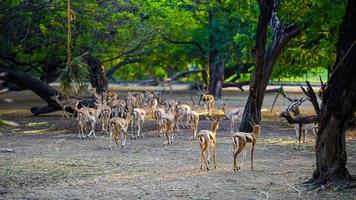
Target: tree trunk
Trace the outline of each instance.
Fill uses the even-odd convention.
[[[247,100],[244,111],[240,128],[240,131],[252,131],[252,128],[249,123],[250,118],[257,122],[261,122],[261,109],[266,90],[267,85],[277,59],[280,54],[289,41],[299,33],[299,29],[294,25],[290,25],[287,27],[283,27],[279,22],[275,13],[272,14],[274,7],[274,0],[263,0],[259,1],[260,13],[258,24],[255,51],[255,71],[251,81],[248,100]],[[274,32],[271,44],[266,53],[265,50],[266,46],[268,25],[270,20],[274,30]]]
[[[316,168],[313,175],[313,180],[316,185],[325,184],[333,184],[352,180],[346,167],[347,158],[345,140],[345,131],[347,128],[347,121],[352,119],[356,108],[356,47],[355,43],[356,39],[356,2],[352,0],[348,1],[340,31],[339,38],[337,45],[337,56],[334,68],[332,68],[331,75],[328,85],[323,95],[323,100],[320,112],[319,121],[319,129],[315,148],[316,154]]]
[[[108,90],[108,83],[105,75],[104,68],[99,59],[98,59],[94,57],[89,53],[89,54],[85,56],[86,61],[88,64],[90,68],[89,73],[90,71],[90,77],[89,77],[92,87],[96,88],[97,93],[101,93]]]
[[[209,72],[210,78],[209,89],[209,93],[213,95],[218,98],[221,98],[221,93],[223,85],[224,79],[224,61],[219,58],[219,54],[215,51],[209,54]]]

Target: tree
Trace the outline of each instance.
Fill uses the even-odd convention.
[[[323,99],[319,116],[319,130],[317,136],[316,144],[315,148],[316,152],[316,168],[310,182],[318,186],[325,184],[335,184],[344,183],[352,179],[346,167],[347,157],[345,139],[345,132],[347,128],[347,121],[353,118],[356,107],[356,19],[356,2],[352,0],[348,0],[343,20],[340,28],[339,37],[336,48],[337,52],[336,60],[334,65],[331,69],[331,76],[326,89],[323,94],[322,99]]]
[[[248,121],[252,118],[256,122],[261,122],[261,109],[268,82],[277,59],[280,54],[289,41],[299,33],[298,27],[292,24],[284,27],[277,18],[275,4],[274,0],[259,0],[260,14],[258,22],[257,31],[255,50],[255,71],[251,80],[249,94],[245,107],[240,128],[240,131],[251,131],[251,127]],[[273,34],[271,43],[268,49],[266,51],[268,25],[270,22],[273,29]]]
[[[198,66],[206,66],[209,73],[209,92],[214,95],[220,98],[225,79],[225,72],[230,72],[226,74],[228,78],[237,72],[242,71],[242,67],[251,66],[251,59],[248,58],[252,47],[252,43],[248,32],[254,29],[257,12],[257,5],[251,0],[242,2],[205,0],[203,1],[177,1],[153,1],[147,5],[147,11],[156,28],[162,33],[164,41],[172,44],[168,48],[164,48],[164,53],[170,57],[169,61],[176,63],[178,57],[178,61],[184,65],[192,63]],[[180,56],[176,56],[175,52],[185,53],[186,55]],[[237,36],[236,33],[245,33]]]

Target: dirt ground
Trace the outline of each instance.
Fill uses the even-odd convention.
[[[356,190],[335,191],[331,190],[308,190],[302,183],[310,178],[315,166],[314,141],[312,134],[307,135],[307,143],[298,148],[293,128],[284,119],[278,118],[278,113],[288,102],[280,98],[277,102],[277,106],[271,114],[268,110],[263,111],[262,132],[255,149],[255,171],[250,170],[249,153],[250,145],[244,159],[240,155],[239,162],[243,162],[242,169],[235,174],[232,169],[232,144],[229,135],[229,121],[223,121],[218,132],[217,149],[218,169],[200,170],[199,149],[197,142],[188,140],[191,132],[187,129],[182,129],[176,135],[173,145],[163,147],[163,138],[155,137],[152,119],[146,120],[143,130],[146,136],[144,139],[128,140],[125,150],[109,150],[109,136],[98,134],[97,138],[79,140],[74,119],[66,119],[62,120],[60,112],[39,116],[31,116],[29,109],[32,106],[45,104],[30,92],[11,93],[0,96],[0,118],[17,122],[21,125],[17,127],[0,126],[0,149],[13,149],[13,153],[0,153],[0,199],[269,199],[356,199]],[[356,174],[356,130],[349,130],[347,134],[348,168],[351,174]],[[243,107],[248,93],[226,92],[224,96],[231,107]],[[164,98],[175,98],[183,102],[189,100],[191,96],[196,96],[195,92],[177,92]],[[270,109],[275,94],[268,94],[265,99],[264,109]],[[312,113],[311,104],[305,104],[301,113]],[[199,129],[208,129],[210,125],[208,121],[202,120]],[[235,130],[240,126],[237,122]]]

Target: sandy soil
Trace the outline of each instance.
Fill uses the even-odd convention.
[[[107,135],[100,135],[96,138],[79,140],[74,119],[61,120],[61,112],[40,116],[32,116],[28,110],[31,106],[44,104],[39,99],[30,93],[10,94],[0,96],[0,114],[2,119],[17,121],[21,125],[17,127],[0,126],[0,149],[13,149],[14,153],[0,153],[0,199],[268,199],[356,199],[356,190],[335,191],[331,190],[322,191],[318,190],[309,190],[301,183],[311,177],[315,164],[315,159],[313,151],[314,141],[312,134],[307,135],[307,142],[298,149],[293,128],[287,124],[285,120],[278,118],[278,113],[288,102],[279,98],[274,112],[265,111],[263,115],[263,129],[255,151],[255,171],[250,171],[249,145],[246,158],[239,157],[239,162],[243,162],[242,169],[235,174],[232,169],[232,146],[229,134],[229,121],[223,121],[218,133],[217,152],[218,168],[208,171],[200,170],[199,149],[197,142],[189,140],[190,131],[186,129],[179,130],[172,146],[163,147],[163,138],[154,137],[153,121],[148,119],[144,125],[145,139],[128,140],[125,150],[108,149],[109,139]],[[349,130],[347,139],[348,161],[347,166],[351,174],[356,174],[356,140],[355,136],[356,130]],[[224,93],[230,106],[242,107],[246,101],[247,93]],[[191,92],[181,92],[165,96],[185,101],[195,94]],[[266,95],[264,108],[269,108],[273,101],[274,95]],[[200,129],[205,129],[211,126],[208,121],[203,120],[200,125]],[[302,111],[312,113],[312,107],[307,103]],[[12,99],[13,103],[5,103],[5,99]]]

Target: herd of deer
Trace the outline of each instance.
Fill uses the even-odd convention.
[[[174,134],[180,127],[185,128],[190,128],[191,132],[191,140],[198,140],[201,152],[200,157],[202,170],[204,163],[207,170],[209,170],[210,156],[211,151],[215,169],[216,167],[216,156],[215,151],[216,145],[217,133],[221,120],[225,118],[230,119],[230,131],[233,144],[233,169],[235,172],[240,169],[237,164],[237,157],[244,149],[247,143],[252,143],[251,154],[251,168],[253,171],[253,158],[254,148],[261,130],[261,126],[250,119],[250,124],[253,128],[252,132],[234,132],[234,123],[239,117],[241,113],[238,108],[225,110],[225,103],[215,108],[215,101],[213,96],[209,94],[201,94],[198,104],[191,97],[191,103],[182,103],[175,100],[169,100],[161,101],[160,96],[153,92],[138,92],[134,93],[128,92],[127,96],[123,99],[118,99],[118,95],[114,92],[105,92],[99,95],[93,87],[90,91],[95,101],[95,108],[90,108],[80,104],[79,99],[70,98],[64,99],[57,95],[52,97],[63,109],[62,119],[64,116],[69,117],[65,109],[70,108],[75,111],[79,132],[79,138],[84,139],[88,124],[91,127],[87,137],[93,136],[96,137],[95,131],[97,124],[101,124],[101,133],[110,135],[110,142],[109,146],[112,150],[112,141],[114,141],[119,149],[118,139],[121,139],[121,148],[124,148],[130,131],[131,139],[145,138],[142,129],[146,118],[150,115],[154,120],[157,136],[165,136],[164,146],[173,144]],[[304,133],[310,129],[309,124],[313,124],[314,129],[314,121],[310,123],[302,123],[291,116],[288,112],[297,111],[296,107],[301,104],[301,100],[289,106],[281,115],[287,119],[289,123],[301,125],[296,132],[299,137],[299,145],[301,137],[299,133]],[[211,130],[200,130],[198,133],[199,125],[199,120],[204,115],[211,123]],[[204,107],[204,111],[199,110],[199,106],[202,100]]]

